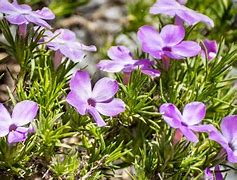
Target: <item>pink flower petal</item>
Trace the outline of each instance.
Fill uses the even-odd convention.
[[[231,148],[227,148],[225,149],[227,153],[227,160],[232,163],[237,163],[237,151],[233,151]]]
[[[206,109],[205,104],[204,104],[200,102],[193,102],[188,104],[184,107],[183,114],[183,122],[184,122],[188,125],[192,125],[199,124],[204,118],[206,113]]]
[[[237,115],[231,115],[229,116],[228,116],[224,118],[223,119],[221,123],[221,129],[224,136],[227,140],[229,142],[234,141],[232,140],[237,139]]]
[[[17,103],[13,110],[12,115],[12,121],[15,125],[20,126],[21,126],[25,125],[31,122],[35,117],[37,115],[38,107],[37,103],[33,102],[34,101],[24,100],[26,101],[22,101],[18,103]]]
[[[167,25],[163,27],[160,33],[160,35],[166,47],[167,46],[172,46],[176,45],[182,41],[184,39],[185,35],[185,31],[184,27],[175,25]]]
[[[138,39],[140,42],[142,46],[142,49],[144,52],[151,53],[154,57],[159,58],[160,56],[158,52],[156,51],[162,50],[163,44],[163,42],[159,34],[154,27],[146,25],[141,27],[140,27],[138,32],[137,35]]]
[[[132,60],[133,59],[132,55],[130,51],[127,47],[123,46],[113,46],[108,50],[108,54],[109,58],[112,58],[110,59],[118,61],[127,62],[128,60]]]
[[[24,24],[28,24],[28,22],[24,15],[7,15],[6,18],[11,24],[20,25]]]
[[[181,10],[177,11],[176,14],[178,16],[185,22],[189,25],[194,25],[200,22],[204,22],[205,23],[211,27],[214,27],[214,23],[212,19],[211,19],[207,16],[192,10],[185,7]]]
[[[207,52],[208,60],[211,60],[215,58],[217,54],[218,48],[217,42],[215,40],[211,40],[205,39],[207,40],[203,40],[205,41],[203,42]],[[203,49],[202,53],[202,57],[205,58],[205,49]]]
[[[9,132],[9,126],[10,126],[12,122],[10,121],[12,121],[9,113],[6,108],[5,108],[3,104],[0,103],[0,137],[6,136]]]
[[[181,43],[177,45],[172,47],[172,53],[179,56],[184,57],[191,57],[195,56],[199,54],[201,50],[201,47],[198,45],[199,44],[193,41],[184,41],[182,42]]]
[[[216,128],[212,125],[206,124],[208,125],[201,125],[187,126],[194,131],[198,132],[202,132],[211,133],[214,131],[216,131]]]
[[[175,105],[174,105],[170,103],[166,103],[162,105],[161,105],[160,109],[160,113],[161,113],[163,118],[171,127],[175,128],[179,128],[181,126],[182,116],[180,112]]]
[[[91,88],[91,83],[89,73],[85,71],[77,71],[73,77],[71,78],[70,85],[70,89],[79,95],[77,96],[84,100],[90,99],[92,91]]]
[[[92,98],[95,99],[96,102],[103,102],[111,99],[117,93],[119,86],[118,88],[118,84],[116,80],[106,77],[101,79],[95,84],[95,85],[92,92]]]
[[[224,149],[228,149],[229,147],[227,139],[217,130],[215,131],[210,132],[209,137],[209,139],[213,140],[220,144]]]
[[[88,111],[92,116],[94,119],[96,123],[99,127],[105,126],[107,124],[105,122],[97,111],[94,107],[90,107],[88,110]]]
[[[55,17],[54,13],[49,9],[49,8],[45,7],[40,10],[35,11],[38,15],[39,17],[43,19],[50,20],[54,19]]]
[[[53,38],[53,36],[57,36],[56,39],[57,41],[57,39],[61,39],[65,41],[76,41],[76,34],[72,31],[68,29],[59,29],[57,30],[53,33],[51,38]]]
[[[16,131],[11,131],[8,136],[8,143],[10,144],[20,142],[25,141],[27,137],[28,128],[20,127],[15,130]]]
[[[187,139],[188,140],[192,142],[198,143],[196,142],[198,142],[198,138],[197,137],[193,131],[187,127],[183,126],[182,126],[179,128],[183,134]]]
[[[102,114],[106,116],[115,116],[119,114],[120,113],[125,111],[125,104],[121,99],[115,98],[113,100],[107,103],[96,103],[96,107],[95,108]]]
[[[73,43],[70,45],[67,44],[63,45],[60,46],[60,52],[66,57],[67,57],[74,62],[80,62],[85,56],[85,52],[81,50],[77,47],[75,43],[71,42]]]
[[[160,72],[159,70],[153,69],[149,67],[142,67],[141,70],[141,72],[147,75],[148,75],[153,78],[158,77],[159,77],[161,73]]]
[[[212,27],[214,26],[214,22],[209,17],[195,11],[186,7],[185,6],[180,4],[174,0],[160,0],[157,2],[151,7],[150,12],[152,14],[162,14],[167,15],[172,17],[177,16],[180,18],[189,25],[194,25],[200,22],[203,22]]]
[[[153,14],[163,14],[171,16],[175,16],[176,14],[176,10],[180,8],[181,8],[180,4],[177,2],[173,0],[160,0],[156,2],[150,9],[150,13]]]
[[[86,114],[86,110],[88,105],[87,100],[80,96],[77,92],[71,91],[67,96],[66,101],[71,105],[76,108],[78,112],[82,115],[85,115]]]
[[[39,17],[38,18],[38,14],[37,16],[36,14],[32,12],[31,14],[27,15],[25,15],[25,17],[27,20],[27,21],[37,25],[40,26],[50,29],[51,29],[51,26],[44,20]]]
[[[110,72],[118,72],[122,71],[125,67],[125,65],[124,64],[119,62],[120,61],[105,60],[101,60],[97,65],[98,68],[103,71]]]

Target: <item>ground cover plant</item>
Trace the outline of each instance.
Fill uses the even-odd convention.
[[[126,174],[128,179],[227,179],[230,172],[235,173],[237,160],[237,131],[236,74],[237,48],[235,44],[236,34],[236,1],[220,0],[214,1],[208,0],[209,4],[202,1],[163,0],[151,1],[140,0],[127,2],[127,13],[130,18],[128,23],[114,38],[113,43],[105,43],[102,47],[81,42],[74,31],[64,28],[54,28],[55,23],[61,16],[70,16],[76,10],[71,7],[82,5],[90,1],[77,2],[55,1],[48,3],[44,1],[16,1],[0,0],[0,29],[2,36],[0,43],[0,49],[8,55],[0,61],[1,65],[13,59],[21,67],[16,76],[6,69],[15,84],[14,89],[7,87],[8,99],[0,103],[0,179],[32,179],[36,178],[49,179],[100,179],[125,178],[120,174]],[[82,65],[89,54],[98,54],[97,70],[107,75],[102,78],[96,73],[90,73],[87,66]],[[117,37],[125,36],[128,43],[117,43]],[[65,12],[58,5],[65,6]],[[5,72],[0,77],[4,78]]]

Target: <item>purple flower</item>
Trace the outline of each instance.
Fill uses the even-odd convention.
[[[140,68],[143,73],[148,75],[152,77],[155,77],[160,76],[160,72],[157,70],[151,68],[152,64],[152,63],[150,60],[146,59],[140,60],[136,60],[134,59],[132,54],[128,48],[124,46],[112,46],[108,51],[108,55],[111,60],[101,60],[97,65],[98,68],[104,71],[111,72],[119,72],[123,71],[124,72],[129,73],[136,69]]]
[[[174,104],[168,103],[161,105],[160,109],[160,113],[161,113],[164,120],[173,128],[177,129],[182,132],[185,137],[190,141],[194,142],[198,142],[198,138],[197,137],[193,131],[200,132],[209,132],[213,130],[215,128],[211,125],[199,125],[205,116],[206,112],[206,109],[204,104],[200,102],[193,102],[188,104],[184,107],[183,114],[181,114],[181,113]]]
[[[207,52],[208,58],[207,56],[208,60],[211,60],[215,58],[217,54],[218,48],[217,42],[214,40],[210,40],[206,39],[205,41],[204,39],[204,44],[205,48],[203,48],[202,53],[202,57],[205,58]],[[206,54],[205,52],[206,50]]]
[[[211,132],[209,135],[209,138],[217,142],[218,143],[225,149],[228,156],[228,161],[233,163],[237,163],[237,115],[232,115],[224,118],[223,119],[221,123],[221,129],[222,133],[216,130]]]
[[[4,136],[8,135],[8,143],[14,143],[23,141],[27,138],[28,128],[24,126],[31,122],[35,117],[37,113],[38,109],[38,104],[32,101],[26,100],[15,104],[17,105],[13,108],[12,117],[2,103],[1,105],[0,103],[0,137],[4,137]]]
[[[161,33],[157,32],[155,28],[151,26],[146,25],[141,27],[140,27],[138,32],[137,35],[140,42],[142,46],[143,51],[148,53],[155,58],[159,59],[163,59],[164,57],[168,57],[174,59],[182,59],[186,57],[191,57],[195,56],[201,51],[201,47],[196,42],[192,41],[183,41],[183,40],[185,36],[185,31],[183,27],[182,26],[172,25],[166,25],[166,26],[162,28]]]
[[[204,15],[186,7],[185,6],[180,4],[174,0],[159,0],[151,7],[150,12],[152,14],[162,14],[167,15],[172,17],[176,16],[181,19],[189,25],[194,25],[200,22],[203,22],[212,27],[214,27],[214,22],[208,17]]]
[[[124,111],[125,110],[125,106],[124,102],[120,99],[113,97],[118,90],[118,83],[113,79],[106,77],[99,80],[94,86],[93,90],[92,90],[90,78],[88,72],[82,71],[78,71],[72,78],[70,82],[70,88],[71,90],[66,99],[68,103],[75,107],[79,114],[84,115],[87,113],[91,114],[95,121],[99,127],[107,125],[106,124],[100,115],[101,114],[107,116],[115,116]]]
[[[70,59],[75,62],[80,61],[85,55],[85,51],[96,51],[96,47],[94,45],[90,46],[86,46],[78,42],[76,37],[75,33],[67,29],[58,29],[53,33],[50,31],[46,31],[45,34],[44,41],[47,42],[47,46],[51,49],[55,51],[56,51],[57,55],[62,54],[66,57]]]
[[[19,25],[26,25],[30,23],[37,24],[35,25],[41,26],[47,28],[51,28],[51,26],[44,20],[51,20],[55,18],[55,16],[50,9],[49,9],[45,7],[43,9],[35,11],[32,11],[31,7],[25,4],[19,5],[16,0],[14,0],[13,3],[9,3],[8,1],[1,1],[0,10],[1,13],[5,14],[6,19],[12,24]]]
[[[223,180],[223,177],[221,173],[219,165],[217,165],[216,167],[215,165],[214,173],[209,169],[211,168],[206,168],[204,172],[205,176],[205,179],[208,180]],[[213,175],[214,174],[216,175]]]

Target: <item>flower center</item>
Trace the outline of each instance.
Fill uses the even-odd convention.
[[[236,149],[236,148],[232,143],[228,143],[228,144],[232,151],[235,151]]]
[[[187,127],[188,125],[186,123],[182,122],[181,121],[181,125]]]
[[[162,50],[165,51],[171,52],[172,51],[170,47],[163,47]]]
[[[90,97],[87,101],[90,106],[95,107],[96,103],[96,101],[91,98]]]
[[[14,131],[18,128],[17,127],[15,124],[12,124],[11,126],[10,124],[9,131]]]

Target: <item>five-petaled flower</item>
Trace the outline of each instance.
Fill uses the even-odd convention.
[[[35,11],[32,11],[32,8],[29,6],[25,4],[23,4],[19,5],[16,0],[13,1],[13,3],[10,3],[6,0],[2,0],[0,6],[0,13],[1,13],[5,14],[5,18],[12,24],[18,25],[20,26],[24,26],[30,23],[36,24],[36,25],[47,28],[51,28],[51,26],[44,20],[51,20],[55,18],[55,16],[52,11],[48,8],[44,7],[43,9]]]
[[[146,25],[141,27],[140,26],[138,33],[137,32],[138,38],[142,46],[143,51],[148,53],[155,58],[159,59],[163,59],[166,57],[174,59],[182,59],[186,57],[191,57],[195,56],[201,51],[201,47],[196,42],[192,41],[183,41],[183,40],[185,36],[185,31],[183,27],[182,26],[172,25],[167,25],[162,28],[161,33],[157,32],[155,28],[151,26]]]
[[[167,15],[172,17],[176,16],[189,25],[194,25],[200,22],[203,22],[212,27],[214,27],[214,22],[208,17],[207,16],[197,12],[193,10],[188,8],[174,0],[159,0],[151,7],[150,12],[152,14],[162,14]]]
[[[115,116],[124,111],[125,109],[125,103],[120,99],[112,97],[117,93],[118,89],[118,83],[113,79],[106,77],[99,80],[94,86],[92,91],[90,78],[89,73],[85,71],[78,71],[72,78],[70,82],[70,88],[71,90],[68,95],[66,100],[70,104],[75,107],[79,114],[84,115],[87,113],[91,114],[95,121],[99,127],[107,125],[102,118],[99,113],[100,113],[106,116]]]
[[[101,60],[97,65],[98,68],[104,71],[109,72],[120,72],[122,71],[126,73],[129,73],[136,69],[140,68],[143,73],[148,75],[152,77],[155,77],[160,76],[160,71],[151,68],[151,67],[153,64],[153,62],[147,59],[137,60],[134,59],[132,54],[128,48],[124,46],[112,46],[108,51],[108,57],[112,59],[110,60]]]
[[[204,104],[200,102],[191,102],[185,106],[182,114],[174,104],[168,103],[161,105],[160,109],[160,113],[161,113],[164,120],[173,128],[180,130],[185,137],[190,141],[194,142],[198,142],[198,138],[197,137],[193,131],[198,132],[210,132],[214,130],[215,129],[213,125],[199,125],[204,118],[206,113],[206,108]]]
[[[7,139],[9,144],[19,142],[26,140],[28,131],[29,128],[24,126],[30,123],[34,119],[36,115],[38,110],[38,104],[32,101],[26,100],[25,101],[18,102],[14,108],[11,116],[3,104],[0,104],[0,137],[4,137],[4,136],[8,135],[8,139]]]
[[[52,49],[52,50],[56,51],[56,59],[62,55],[63,55],[68,58],[75,62],[77,62],[81,60],[85,55],[85,51],[96,51],[96,47],[94,45],[88,46],[82,44],[77,41],[76,35],[74,32],[67,29],[58,29],[53,33],[50,31],[46,31],[45,34],[44,40],[47,44],[48,48]],[[59,61],[56,63],[60,63],[60,60],[56,60]]]
[[[221,129],[222,133],[216,130],[211,132],[210,131],[209,138],[217,142],[218,143],[225,149],[228,156],[228,161],[233,163],[237,163],[237,115],[231,115],[224,118],[223,119],[221,123]]]

